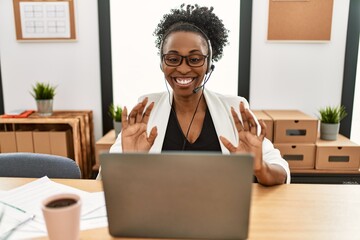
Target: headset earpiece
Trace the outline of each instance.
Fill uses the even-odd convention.
[[[211,43],[209,39],[207,39],[208,47],[208,62],[207,69],[206,73],[208,74],[211,70],[213,65],[212,60],[212,48]],[[207,37],[206,34],[205,37]]]
[[[163,70],[162,64],[163,58],[162,51],[163,45],[163,41],[161,41],[160,46],[160,55],[159,53],[160,57],[160,68],[162,72]],[[163,40],[164,40],[167,35],[166,35]]]

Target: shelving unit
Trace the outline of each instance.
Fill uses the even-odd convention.
[[[83,178],[91,178],[92,172],[92,167],[95,163],[95,143],[93,125],[93,115],[91,110],[85,110],[83,111],[56,111],[51,115],[53,116],[45,117],[40,116],[36,113],[31,114],[28,118],[0,118],[0,132],[34,131],[63,131],[70,130],[72,138],[73,150],[73,158],[79,166],[81,170]]]
[[[360,184],[360,170],[351,170],[347,171],[341,170],[327,170],[307,169],[309,170],[301,169],[291,170],[291,183],[305,183],[328,184]]]

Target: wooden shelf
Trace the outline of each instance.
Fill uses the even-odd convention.
[[[74,159],[79,166],[81,170],[83,178],[90,178],[92,173],[92,167],[95,163],[94,152],[95,154],[95,145],[93,125],[93,115],[91,110],[86,110],[82,111],[54,111],[52,115],[47,117],[39,116],[36,112],[32,114],[27,118],[0,118],[1,131],[7,131],[5,132],[22,130],[21,128],[28,130],[32,130],[38,128],[42,128],[46,130],[46,128],[61,129],[66,125],[70,127],[73,141]]]
[[[116,140],[115,135],[115,130],[111,130],[100,139],[96,142],[95,147],[95,164],[93,167],[93,171],[98,171],[100,166],[99,155],[102,152],[108,152],[115,141]]]
[[[360,170],[327,170],[309,169],[293,169],[292,168],[291,173],[296,173],[313,174],[360,174]]]

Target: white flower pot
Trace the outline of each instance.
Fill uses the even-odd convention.
[[[321,123],[320,126],[320,139],[327,140],[337,140],[337,135],[338,137],[340,123]]]
[[[37,108],[37,113],[41,116],[51,116],[53,112],[53,99],[47,99],[43,100],[36,100]]]
[[[122,127],[122,123],[121,122],[113,121],[115,132],[115,138],[117,138],[117,137],[121,131]]]

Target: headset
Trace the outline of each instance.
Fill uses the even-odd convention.
[[[169,34],[173,32],[172,30],[180,26],[188,26],[195,29],[199,32],[205,37],[208,47],[208,60],[206,74],[209,74],[212,70],[213,72],[214,66],[212,60],[212,55],[213,57],[211,42],[210,40],[205,33],[205,32],[195,25],[190,23],[184,22],[181,23],[173,25],[170,29],[167,34],[165,34],[162,41],[161,40],[160,49],[160,68],[162,71],[162,52],[164,40],[166,39]]]

